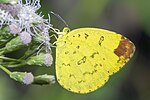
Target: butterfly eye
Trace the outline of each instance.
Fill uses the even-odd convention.
[[[67,27],[66,26],[63,30],[64,33],[69,33],[70,31],[71,30]]]

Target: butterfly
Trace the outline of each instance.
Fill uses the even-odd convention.
[[[56,75],[58,83],[63,87],[68,90],[77,93],[85,94],[96,90],[104,85],[108,80],[110,76],[119,71],[128,61],[133,55],[135,50],[135,47],[133,43],[128,39],[120,34],[118,34],[114,32],[102,29],[96,28],[79,28],[68,32],[69,31],[63,31],[57,40],[56,47]],[[65,28],[64,30],[69,30]]]

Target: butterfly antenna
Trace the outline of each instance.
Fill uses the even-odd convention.
[[[51,18],[49,13],[48,15],[48,22],[50,25],[51,22]]]
[[[51,11],[49,12],[58,18],[68,27],[68,25],[62,17],[61,17],[57,14]]]

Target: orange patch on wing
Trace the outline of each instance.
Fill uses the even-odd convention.
[[[126,59],[130,58],[133,54],[135,50],[135,47],[133,43],[128,39],[124,37],[123,36],[119,44],[119,45],[114,51],[115,54],[119,57],[124,57]]]

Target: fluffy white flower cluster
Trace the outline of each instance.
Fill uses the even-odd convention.
[[[41,6],[40,4],[40,0],[25,0],[25,3],[23,3],[23,0],[18,0],[18,2],[15,6],[16,9],[17,7],[17,12],[15,16],[12,16],[9,12],[0,9],[0,27],[2,27],[4,25],[8,25],[11,33],[15,35],[19,35],[23,43],[27,45],[31,42],[33,37],[39,37],[37,38],[41,43],[38,49],[43,45],[45,45],[46,49],[46,52],[51,52],[50,45],[50,41],[49,30],[53,30],[55,32],[59,30],[55,30],[50,23],[50,15],[48,15],[48,19],[43,19],[44,15],[40,14],[42,13],[38,14],[37,12]]]
[[[54,28],[50,22],[50,16],[48,13],[48,19],[44,19],[44,15],[41,14],[43,13],[37,13],[41,6],[40,4],[40,0],[18,0],[18,2],[14,4],[9,4],[14,2],[13,1],[15,0],[11,0],[10,3],[6,3],[4,4],[0,3],[0,60],[1,66],[0,64],[0,69],[4,70],[10,77],[12,79],[27,85],[32,84],[41,84],[39,85],[48,84],[53,84],[55,83],[55,79],[54,75],[48,75],[46,74],[37,76],[33,76],[33,74],[29,72],[30,73],[24,72],[20,72],[16,71],[12,72],[7,69],[7,67],[22,67],[27,65],[36,66],[45,66],[50,67],[53,63],[53,58],[51,48],[53,46],[50,42],[52,36],[54,36],[54,35],[50,33],[58,33],[59,31],[58,29]],[[20,54],[21,58],[17,59],[7,57],[6,53],[10,53],[17,50],[22,49],[22,48],[26,48],[24,52],[25,53]]]
[[[12,18],[11,14],[10,14],[4,10],[1,10],[0,8],[0,28],[2,28],[2,26],[7,24],[8,26],[9,24],[9,23],[12,19]]]

